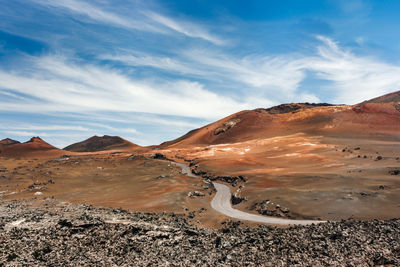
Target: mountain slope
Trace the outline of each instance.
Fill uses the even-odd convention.
[[[110,150],[123,149],[123,150],[127,149],[138,148],[139,146],[124,139],[120,137],[116,136],[111,136],[105,135],[101,137],[96,136],[91,137],[81,142],[75,143],[64,148],[66,150],[76,152],[94,152],[99,151]]]
[[[193,130],[180,138],[161,144],[160,147],[175,147],[191,145],[198,145],[217,144],[241,142],[254,139],[265,138],[300,133],[304,133],[313,135],[355,137],[359,136],[370,137],[399,138],[400,126],[400,104],[397,102],[400,98],[400,91],[380,97],[353,106],[347,105],[338,105],[299,103],[285,104],[266,109],[245,110],[232,115],[198,129]]]

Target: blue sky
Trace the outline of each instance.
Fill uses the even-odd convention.
[[[141,145],[157,144],[178,137],[190,130],[244,109],[250,109],[291,102],[323,102],[353,104],[390,92],[400,90],[400,1],[335,0],[303,1],[259,1],[185,0],[173,1],[85,0],[0,0],[0,126],[0,139],[7,137],[23,141],[37,135],[60,148],[96,134],[119,135]]]

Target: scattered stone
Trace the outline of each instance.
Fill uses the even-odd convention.
[[[379,187],[379,191],[380,190],[390,189],[390,186],[384,185],[379,185],[378,189]]]
[[[205,194],[199,191],[193,191],[188,193],[188,197],[194,198],[195,197],[204,197],[205,195]]]
[[[399,175],[400,174],[400,170],[396,169],[397,170],[391,170],[390,169],[389,174],[394,175]]]
[[[381,156],[377,156],[376,159],[376,161],[382,160],[384,158]]]

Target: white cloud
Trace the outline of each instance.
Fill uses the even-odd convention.
[[[165,57],[142,54],[134,52],[116,55],[102,55],[98,58],[122,62],[127,65],[136,67],[145,66],[163,70],[171,73],[228,84],[241,83],[244,90],[254,88],[260,92],[267,92],[272,95],[277,92],[288,98],[294,98],[296,89],[305,76],[303,68],[305,63],[293,56],[273,56],[253,55],[240,58],[227,55],[219,51],[215,51],[209,50],[199,50],[179,51],[179,55],[172,57]],[[274,101],[263,99],[264,105],[275,102]],[[254,95],[254,89],[253,92],[248,92],[250,98]]]
[[[90,65],[75,65],[67,62],[61,57],[45,57],[33,58],[30,63],[36,67],[32,73],[28,75],[22,70],[18,72],[0,71],[0,88],[17,93],[29,95],[32,99],[25,101],[0,100],[0,110],[4,110],[44,112],[48,111],[67,112],[102,111],[123,112],[144,112],[158,114],[185,116],[199,118],[216,119],[234,112],[240,109],[248,108],[251,104],[237,101],[229,97],[223,96],[207,90],[200,83],[181,80],[171,82],[165,81],[155,84],[129,78],[118,72],[111,69],[101,68]]]
[[[351,51],[347,51],[339,47],[337,43],[328,38],[320,36],[319,39],[324,43],[318,47],[318,55],[315,57],[304,59],[304,63],[307,69],[315,72],[319,78],[332,82],[328,87],[329,90],[336,92],[335,103],[341,103],[354,104],[391,92],[395,91],[400,89],[400,67],[398,66],[383,62],[371,57],[362,57],[354,55]]]
[[[137,55],[123,54],[115,56],[105,56],[101,58],[119,61],[132,66],[146,66],[177,74],[223,83],[238,88],[238,83],[242,84],[243,92],[249,98],[256,98],[267,95],[268,99],[262,99],[264,106],[285,101],[298,101],[319,102],[318,92],[323,89],[333,95],[332,102],[354,104],[389,92],[399,90],[400,86],[400,67],[387,63],[375,58],[356,55],[350,51],[343,48],[329,38],[322,36],[317,36],[322,43],[316,47],[316,51],[314,55],[289,54],[285,55],[253,55],[242,57],[236,57],[219,51],[207,50],[195,50],[181,51],[174,57],[160,57],[148,55]],[[329,82],[321,88],[316,88],[306,93],[299,89],[301,84],[307,76],[307,72],[315,74],[317,78]]]

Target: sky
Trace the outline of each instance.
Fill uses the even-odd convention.
[[[339,104],[353,104],[400,89],[400,0],[309,0],[305,1],[289,0],[274,1],[270,0],[172,0],[168,1],[104,0],[0,0],[0,139],[7,137],[25,142],[33,136],[38,136],[60,148],[96,135],[118,135],[140,145],[151,145],[174,139],[193,129],[245,109],[266,108],[282,103],[301,102],[325,102]]]

